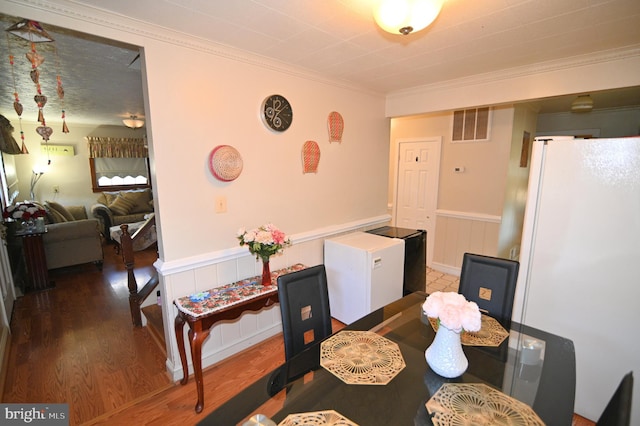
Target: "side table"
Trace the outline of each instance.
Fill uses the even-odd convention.
[[[196,413],[202,412],[204,405],[204,394],[202,364],[202,344],[209,335],[211,327],[221,320],[232,320],[241,316],[244,312],[253,311],[258,311],[279,302],[277,288],[277,277],[284,274],[301,270],[307,267],[301,264],[297,264],[287,268],[280,269],[271,273],[272,284],[268,286],[262,286],[260,276],[250,278],[193,295],[175,299],[174,304],[179,311],[173,323],[184,376],[180,383],[184,386],[188,381],[188,369],[183,330],[185,322],[189,327],[188,336],[198,397],[195,409]]]
[[[54,287],[54,285],[49,279],[45,253],[43,242],[43,235],[47,232],[46,228],[40,231],[35,230],[31,231],[16,231],[15,236],[21,238],[25,260],[28,280],[25,292],[32,291],[46,290]]]

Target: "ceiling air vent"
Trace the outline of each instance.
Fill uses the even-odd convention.
[[[459,110],[454,112],[453,123],[452,142],[470,141],[485,141],[489,139],[490,107],[473,109]]]

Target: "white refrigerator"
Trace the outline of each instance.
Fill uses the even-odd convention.
[[[324,245],[324,261],[327,277],[331,316],[347,325],[379,308],[403,297],[404,253],[404,239],[390,238],[363,232],[356,232],[325,240]]]
[[[575,345],[577,378],[575,412],[596,422],[624,375],[633,369],[635,381],[631,424],[640,426],[640,266],[640,137],[613,139],[576,139],[534,140],[520,259],[521,263],[512,319],[571,339]]]

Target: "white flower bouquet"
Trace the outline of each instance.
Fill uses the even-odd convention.
[[[452,292],[435,292],[427,297],[422,307],[425,314],[429,317],[438,319],[439,323],[448,329],[458,333],[464,330],[472,332],[479,331],[481,327],[481,314],[478,306],[475,302],[467,301],[463,295]]]

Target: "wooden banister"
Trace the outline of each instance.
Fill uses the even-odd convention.
[[[128,224],[119,225],[122,232],[120,240],[120,249],[124,264],[127,271],[127,281],[129,292],[129,302],[133,325],[137,327],[142,327],[142,322],[141,305],[144,301],[159,284],[159,280],[156,272],[140,290],[134,274],[135,267],[135,259],[133,247],[135,240],[145,234],[151,227],[155,225],[155,216],[153,216],[146,221],[144,225],[135,232],[133,236],[128,232]]]

